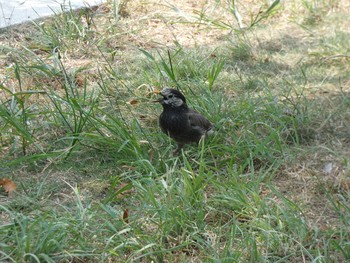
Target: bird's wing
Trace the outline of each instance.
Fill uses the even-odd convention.
[[[197,112],[191,109],[190,110],[187,114],[190,126],[194,129],[198,130],[203,134],[207,132],[213,128],[213,126],[210,122],[210,121],[205,118],[204,116]]]

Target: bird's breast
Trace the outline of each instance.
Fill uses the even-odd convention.
[[[181,131],[181,129],[187,128],[188,124],[188,122],[185,114],[178,114],[171,112],[163,112],[160,117],[160,126],[168,131],[172,132],[175,131]]]

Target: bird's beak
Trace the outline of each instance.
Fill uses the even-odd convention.
[[[158,103],[156,102],[161,103],[163,100],[163,98],[160,98],[151,102]],[[155,94],[161,95],[161,91],[160,91],[156,89],[156,90],[153,91],[154,95]]]
[[[151,102],[158,103],[156,102],[161,103],[163,100],[163,98],[159,98],[161,99],[158,99]]]

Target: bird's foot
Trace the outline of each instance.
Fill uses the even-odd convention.
[[[173,151],[173,156],[179,155],[178,154],[181,150],[183,148],[184,144],[178,144],[177,148]]]

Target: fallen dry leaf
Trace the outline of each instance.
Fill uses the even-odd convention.
[[[11,179],[6,178],[4,179],[0,179],[0,186],[3,186],[4,190],[7,192],[9,197],[11,197],[17,186],[16,185]]]
[[[128,209],[125,209],[123,213],[123,219],[125,223],[129,223],[128,216]]]
[[[77,75],[76,77],[75,75],[75,82],[77,86],[82,87],[84,86],[85,82],[85,77],[81,75]]]
[[[128,104],[133,105],[137,104],[140,102],[138,100],[132,99],[134,100],[130,100],[128,103]]]
[[[122,199],[129,195],[133,193],[132,184],[130,183],[124,183],[122,182],[116,189],[116,196],[118,199]]]

